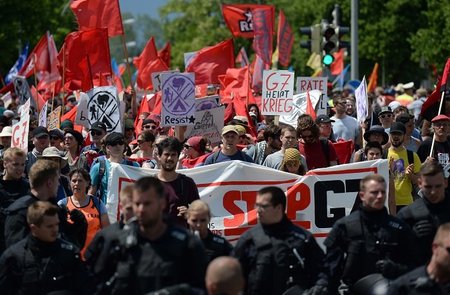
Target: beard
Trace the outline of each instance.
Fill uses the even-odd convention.
[[[403,143],[402,141],[394,141],[396,142],[391,142],[392,146],[396,148],[400,147]]]

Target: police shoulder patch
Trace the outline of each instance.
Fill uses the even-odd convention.
[[[188,236],[187,233],[175,229],[171,232],[171,236],[178,240],[182,241],[186,240]]]
[[[221,244],[224,244],[225,243],[225,239],[221,237],[216,236],[212,236],[214,237],[212,238],[214,242]]]
[[[389,227],[390,226],[396,229],[402,229],[402,225],[400,223],[390,220],[392,221],[389,221],[388,225],[389,223]]]
[[[72,244],[64,242],[60,242],[62,243],[60,245],[62,249],[64,249],[72,251],[74,248],[74,246]]]

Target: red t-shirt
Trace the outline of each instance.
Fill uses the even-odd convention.
[[[329,167],[329,164],[323,150],[322,144],[319,139],[316,142],[311,144],[307,144],[299,143],[299,150],[302,155],[305,156],[308,168],[308,170],[319,168]],[[328,139],[329,157],[329,162],[337,161],[337,156],[336,152],[332,143]]]

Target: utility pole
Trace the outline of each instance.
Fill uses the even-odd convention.
[[[358,26],[359,4],[359,0],[351,0],[351,80],[359,80],[359,67],[358,46]]]

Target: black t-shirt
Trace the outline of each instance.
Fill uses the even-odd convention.
[[[435,141],[434,150],[432,156],[437,160],[438,160],[441,165],[444,166],[450,163],[450,141],[449,138],[446,142],[441,142]],[[423,141],[419,147],[417,153],[421,161],[423,163],[430,154],[431,149],[432,141],[431,139],[426,139],[428,140]]]

